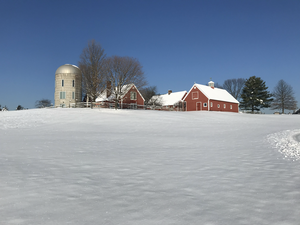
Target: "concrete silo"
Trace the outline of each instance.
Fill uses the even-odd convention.
[[[75,103],[81,102],[82,98],[81,81],[81,73],[80,69],[76,66],[74,65],[66,64],[61,66],[56,70],[55,77],[55,94],[54,98],[55,102],[55,107],[73,107],[77,104]]]

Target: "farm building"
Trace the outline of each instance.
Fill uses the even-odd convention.
[[[55,75],[55,92],[54,97],[55,103],[55,107],[73,107],[79,102],[81,102],[82,95],[81,80],[81,71],[77,66],[68,64],[66,64],[61,66],[56,70]]]
[[[121,92],[124,93],[120,96],[119,101],[119,108],[124,109],[135,109],[139,108],[144,107],[144,99],[143,97],[137,88],[134,84],[128,84],[123,86]],[[114,107],[115,97],[116,99],[115,92],[110,88],[112,87],[108,84],[106,89],[96,98],[96,106],[103,107]]]
[[[239,102],[230,94],[226,90],[214,87],[214,82],[210,81],[208,86],[195,83],[187,94],[183,100],[185,101],[186,105],[186,111],[214,111],[235,112],[239,112]]]
[[[170,89],[167,94],[161,95],[157,95],[152,97],[150,101],[151,102],[155,103],[155,105],[159,105],[161,106],[152,107],[153,109],[173,111],[185,111],[185,105],[183,101],[183,100],[187,93],[187,91],[173,92]]]

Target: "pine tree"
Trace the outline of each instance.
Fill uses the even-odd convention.
[[[273,99],[271,97],[273,96],[267,91],[268,87],[264,84],[266,83],[259,77],[257,77],[253,76],[246,80],[244,88],[243,88],[241,96],[242,100],[240,104],[240,107],[247,110],[251,110],[252,114],[255,110],[258,111],[262,108],[267,108],[271,106],[270,104]]]
[[[297,102],[294,97],[294,94],[292,86],[288,84],[283,80],[280,80],[275,88],[273,92],[274,100],[271,105],[271,108],[274,109],[280,109],[283,114],[285,109],[290,110],[296,110],[297,108]]]

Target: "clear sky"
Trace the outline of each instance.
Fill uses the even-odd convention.
[[[56,68],[64,64],[77,64],[82,50],[86,47],[89,40],[94,39],[103,46],[107,55],[131,56],[138,59],[142,65],[150,86],[156,85],[160,94],[166,94],[169,88],[174,91],[189,90],[194,83],[206,84],[211,80],[223,85],[224,80],[234,78],[247,78],[257,76],[262,78],[271,92],[281,78],[294,87],[295,96],[300,105],[300,23],[300,0],[294,0],[119,0],[78,1],[58,0],[0,0],[0,104],[12,110],[19,105],[28,108],[34,108],[35,101],[46,98],[54,102],[54,85]]]

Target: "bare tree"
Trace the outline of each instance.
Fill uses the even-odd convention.
[[[240,78],[236,79],[228,79],[224,81],[223,88],[229,92],[233,97],[239,101],[241,97],[241,94],[245,84],[246,80],[243,78]]]
[[[127,92],[127,87],[131,87],[127,84],[133,83],[139,90],[147,84],[145,79],[141,64],[137,59],[129,57],[112,56],[106,60],[106,67],[105,71],[106,75],[106,79],[110,82],[112,90],[112,94],[114,95],[115,107],[116,108],[118,107],[118,103],[122,95]]]
[[[82,73],[82,87],[83,93],[91,97],[92,101],[95,101],[100,92],[104,90],[105,86],[104,64],[106,55],[104,53],[104,49],[94,40],[88,41],[88,47],[84,48],[80,57],[80,61],[77,63]]]
[[[224,87],[217,82],[215,82],[214,85],[215,89],[216,88],[224,89],[222,88]]]
[[[158,95],[157,91],[157,87],[155,86],[150,86],[145,88],[144,88],[140,90],[140,91],[144,98],[145,99],[144,104],[147,105],[148,105],[148,104],[153,96]]]
[[[147,87],[141,90],[141,92],[145,100],[145,104],[146,106],[152,108],[150,109],[155,109],[157,107],[161,107],[162,105],[162,97],[161,99],[160,94],[157,93],[157,87],[155,86],[149,86],[151,87]]]
[[[283,114],[285,109],[290,110],[296,110],[297,108],[297,102],[294,97],[294,94],[292,86],[288,84],[283,80],[281,79],[278,83],[276,87],[274,88],[273,95],[274,99],[271,105],[271,108],[274,109],[280,109]]]
[[[156,95],[152,96],[152,97],[148,102],[147,106],[148,106],[152,109],[161,108],[163,104],[163,101],[159,93],[158,95]]]
[[[51,100],[47,99],[40,99],[42,100],[37,100],[35,103],[35,107],[38,108],[50,107],[51,105]]]

